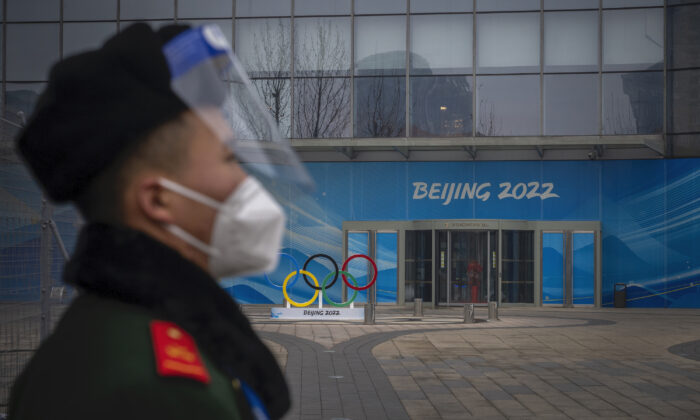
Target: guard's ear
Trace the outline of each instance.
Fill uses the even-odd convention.
[[[173,208],[173,201],[176,199],[174,193],[161,186],[157,177],[145,177],[137,182],[135,186],[135,194],[136,204],[142,215],[154,222],[162,224],[172,224],[174,221]]]

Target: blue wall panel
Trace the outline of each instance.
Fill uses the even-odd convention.
[[[542,238],[542,304],[562,305],[564,301],[563,289],[564,285],[564,237],[563,233],[543,233]]]

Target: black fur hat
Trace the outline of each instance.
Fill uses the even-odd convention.
[[[73,200],[89,182],[127,148],[156,128],[180,115],[187,107],[170,88],[171,75],[162,50],[162,45],[189,27],[182,25],[171,25],[155,31],[143,23],[136,23],[110,39],[99,49],[67,58],[52,67],[47,88],[40,97],[28,124],[17,139],[18,150],[50,198],[58,202]]]

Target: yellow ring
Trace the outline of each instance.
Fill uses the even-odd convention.
[[[298,271],[293,271],[286,277],[283,283],[282,289],[284,296],[288,302],[292,305],[296,307],[305,307],[311,305],[317,298],[320,292],[320,288],[315,290],[313,297],[309,301],[302,303],[298,303],[294,301],[288,296],[286,288],[289,281],[291,277],[296,275]],[[310,277],[313,281],[316,287],[318,288],[319,284],[317,280],[313,274],[307,271],[303,270],[299,270],[299,273],[304,274]]]

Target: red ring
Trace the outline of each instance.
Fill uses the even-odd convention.
[[[359,291],[364,290],[369,288],[376,282],[377,276],[378,271],[375,262],[371,258],[366,255],[362,254],[355,254],[348,258],[344,263],[342,267],[342,271],[346,271],[347,266],[349,262],[353,259],[358,257],[363,258],[367,260],[371,263],[374,270],[374,275],[372,279],[366,286],[360,287],[355,287],[349,283],[347,277],[343,274],[342,276],[343,280],[348,287],[354,290],[358,290]]]

